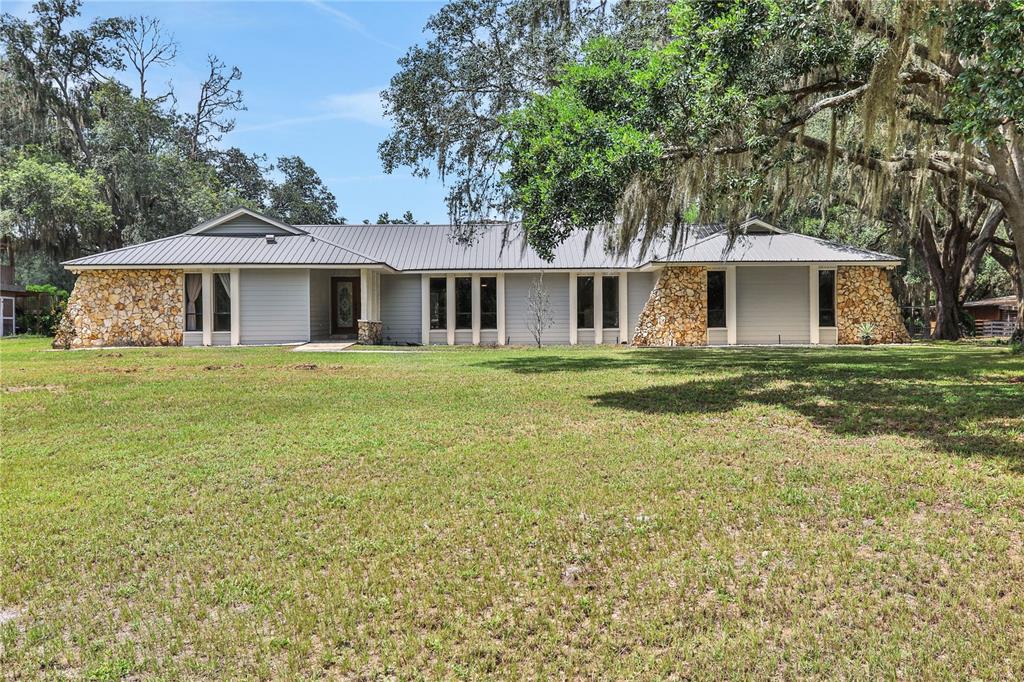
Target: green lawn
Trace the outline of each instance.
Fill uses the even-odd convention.
[[[2,433],[0,492],[0,671],[5,677],[144,678],[677,677],[1011,678],[1024,676],[1024,385],[1024,358],[995,346],[757,350],[522,349],[384,353],[300,354],[280,348],[47,352],[45,339],[0,342]]]

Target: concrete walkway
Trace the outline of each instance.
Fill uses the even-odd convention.
[[[353,341],[320,341],[305,343],[292,349],[296,352],[342,352],[357,344]]]

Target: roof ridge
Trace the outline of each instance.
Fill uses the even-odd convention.
[[[889,259],[896,260],[903,260],[897,256],[883,252],[866,249],[832,240],[822,238],[811,235],[791,232],[787,234],[793,234],[826,244],[850,249],[851,248],[859,251],[877,256],[882,256]]]

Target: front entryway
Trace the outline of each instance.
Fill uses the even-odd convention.
[[[357,335],[358,327],[357,322],[360,316],[360,279],[356,277],[331,277],[331,335]]]

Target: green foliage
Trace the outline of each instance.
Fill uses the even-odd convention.
[[[19,280],[71,283],[58,262],[81,255],[175,234],[240,204],[299,222],[336,222],[337,202],[314,171],[296,156],[280,160],[284,181],[275,186],[263,156],[245,154],[234,148],[222,152],[213,146],[235,124],[229,115],[242,107],[241,93],[235,86],[242,73],[210,55],[208,77],[199,87],[204,96],[186,114],[178,109],[173,89],[155,96],[144,87],[154,68],[168,65],[175,55],[171,38],[161,33],[159,22],[142,17],[99,19],[84,29],[74,28],[81,4],[76,0],[46,0],[36,3],[28,21],[5,13],[0,19],[0,229],[15,236]],[[123,79],[126,63],[136,72],[139,97]],[[149,73],[139,72],[140,59],[148,62]]]
[[[103,244],[104,233],[113,226],[113,214],[102,194],[102,178],[96,170],[90,169],[80,172],[71,165],[49,155],[36,155],[16,154],[8,158],[0,158],[0,231],[15,235],[34,249],[52,254],[62,254],[79,249],[96,249]]]
[[[31,284],[25,286],[25,290],[38,296],[26,298],[22,303],[22,312],[19,317],[17,326],[20,332],[25,332],[38,335],[53,336],[56,329],[62,318],[69,295],[69,291],[52,284]]]
[[[335,196],[327,188],[315,170],[297,156],[278,158],[277,168],[284,176],[283,181],[270,189],[269,198],[268,213],[286,222],[297,225],[308,224],[337,224],[344,223],[345,219],[337,215],[338,206]]]

